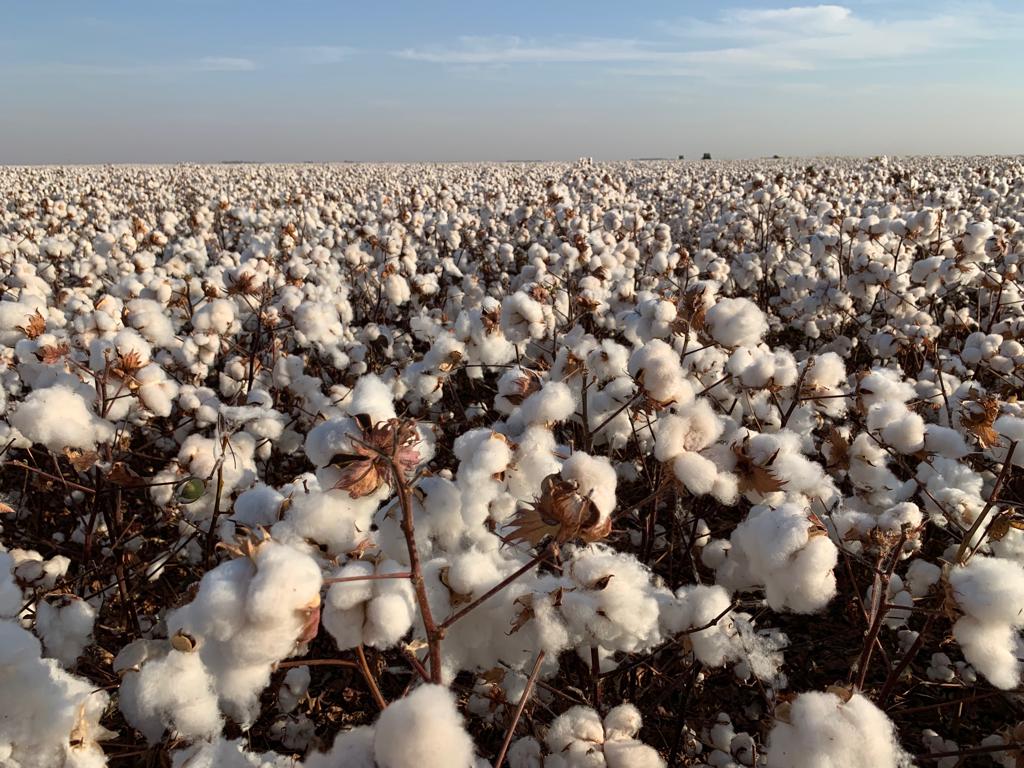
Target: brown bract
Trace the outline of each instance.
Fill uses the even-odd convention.
[[[978,399],[965,400],[961,408],[960,422],[962,426],[976,436],[982,448],[988,448],[999,444],[999,435],[992,426],[999,413],[999,401],[992,397],[983,397]]]
[[[409,479],[420,459],[417,445],[420,440],[414,420],[394,418],[371,425],[368,415],[359,414],[355,418],[360,427],[360,436],[352,438],[353,452],[335,455],[330,464],[341,470],[341,476],[333,488],[348,491],[351,498],[359,498],[372,494],[383,485],[391,483],[391,465],[395,467],[401,476]]]
[[[549,535],[559,544],[579,539],[589,543],[606,537],[611,531],[611,521],[609,517],[602,521],[600,514],[589,495],[580,494],[576,481],[566,480],[556,473],[546,477],[542,483],[542,493],[538,499],[519,508],[513,517],[509,534],[504,538],[507,543],[528,543],[534,547]]]
[[[762,495],[782,490],[787,481],[779,479],[771,467],[779,451],[772,455],[764,465],[756,463],[747,453],[748,439],[745,438],[741,443],[733,444],[732,449],[736,459],[736,471],[738,478],[738,486],[741,492],[754,491]]]

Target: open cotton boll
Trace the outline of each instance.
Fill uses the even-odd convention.
[[[718,476],[718,467],[713,461],[698,453],[684,451],[672,460],[672,470],[675,476],[688,492],[696,496],[711,494],[715,489],[715,483]]]
[[[97,445],[109,442],[115,433],[113,425],[95,415],[82,395],[66,385],[58,384],[47,388],[33,390],[17,407],[9,417],[10,423],[32,442],[41,444],[57,454],[66,447],[84,450],[96,449]]]
[[[722,434],[724,427],[722,422],[712,408],[707,398],[697,398],[693,402],[677,408],[676,413],[665,415],[658,419],[656,433],[655,456],[660,461],[667,461],[685,451],[699,451],[715,442]]]
[[[374,759],[375,726],[361,726],[339,733],[336,737],[330,750],[324,753],[311,753],[302,764],[304,768],[379,768]]]
[[[995,686],[1002,689],[1014,688],[1019,684],[1024,668],[1024,642],[1019,631],[1024,625],[1024,615],[1019,607],[1024,604],[1024,568],[1018,562],[1001,558],[974,556],[966,565],[953,568],[948,577],[957,603],[965,615],[959,618],[953,628],[953,633],[964,653],[964,657]]]
[[[54,599],[44,599],[36,604],[36,630],[43,642],[46,656],[58,659],[62,664],[69,667],[74,664],[90,641],[96,616],[96,609],[85,600],[72,596],[61,596]]]
[[[322,624],[334,638],[339,650],[345,650],[362,644],[384,650],[394,646],[408,632],[416,616],[413,590],[408,578],[379,578],[335,583],[328,588],[322,614]],[[393,561],[386,561],[376,565],[367,561],[353,561],[335,573],[331,578],[351,578],[405,572],[407,566]]]
[[[321,569],[310,556],[271,539],[255,544],[253,555],[222,563],[204,575],[193,602],[169,613],[167,619],[168,635],[184,635],[189,645],[193,644],[214,682],[223,710],[240,723],[252,722],[259,710],[259,694],[268,685],[273,665],[292,654],[300,644],[309,640],[319,618]]]
[[[579,638],[579,645],[596,645],[611,651],[621,650],[635,652],[652,647],[661,640],[659,618],[661,601],[665,599],[667,589],[653,585],[652,574],[636,557],[601,545],[592,545],[574,550],[567,568],[567,588],[562,596],[561,612],[571,632]]]
[[[344,490],[320,490],[307,483],[308,492],[295,492],[281,520],[274,523],[271,529],[272,537],[297,547],[311,541],[326,548],[330,555],[340,555],[355,549],[359,543],[368,537],[374,513],[386,489],[372,495],[354,499]]]
[[[836,580],[833,570],[838,561],[838,550],[827,534],[813,523],[802,505],[786,503],[776,508],[761,504],[752,507],[747,518],[732,532],[727,559],[717,570],[717,581],[727,587],[739,590],[758,585],[764,585],[769,605],[775,610],[787,609],[799,613],[812,613],[824,608],[836,593]]]
[[[880,709],[859,693],[854,693],[845,701],[834,693],[809,692],[800,694],[790,704],[786,713],[776,713],[776,721],[769,735],[766,757],[766,768],[822,768],[826,766],[849,768],[907,768],[912,765],[912,760],[899,744],[894,724]]]
[[[638,383],[651,400],[662,405],[672,404],[683,405],[693,400],[694,394],[693,385],[684,377],[679,355],[672,347],[663,341],[656,339],[648,342],[631,354],[628,365],[628,372]]]
[[[29,632],[12,621],[0,620],[0,752],[0,762],[12,768],[30,768],[34,766],[66,766],[70,768],[99,768],[106,765],[106,758],[98,742],[114,735],[99,724],[109,697],[91,682],[65,672],[55,660],[40,658],[40,642]]]
[[[549,753],[543,764],[545,768],[654,768],[664,768],[665,763],[654,749],[635,738],[642,724],[640,713],[633,704],[623,704],[611,709],[602,722],[598,713],[588,707],[574,706],[556,718],[551,724],[545,740]],[[531,753],[527,747],[522,750],[524,758]]]
[[[346,412],[353,416],[365,413],[373,424],[396,417],[393,400],[393,393],[391,387],[375,374],[368,374],[361,377],[350,395],[342,404]]]
[[[617,475],[609,459],[603,456],[594,456],[577,450],[562,464],[561,475],[563,479],[575,482],[579,493],[590,498],[600,515],[598,525],[610,516],[616,505],[616,492]]]
[[[214,681],[198,653],[174,650],[165,647],[163,655],[147,659],[139,669],[130,669],[124,674],[119,691],[119,706],[127,722],[142,733],[149,743],[158,743],[167,729],[184,739],[209,738],[219,733],[222,727],[222,718],[214,685]]]
[[[745,298],[719,298],[707,311],[705,317],[705,328],[716,342],[727,347],[747,346],[753,347],[760,343],[768,328],[767,320],[756,304]]]
[[[248,751],[246,739],[226,739],[219,735],[211,741],[204,741],[182,749],[171,751],[171,768],[296,768],[297,762],[290,756],[277,754],[273,752],[259,753]]]
[[[528,425],[541,424],[553,424],[561,422],[569,418],[575,410],[575,404],[572,391],[567,384],[559,381],[548,381],[538,391],[526,398],[519,408],[518,415],[522,422]]]
[[[914,454],[925,447],[925,425],[921,416],[908,410],[901,402],[881,402],[870,407],[867,420],[869,430],[879,434],[882,441],[903,454]]]
[[[422,685],[404,698],[394,701],[386,708],[377,721],[374,736],[374,757],[379,768],[473,768],[475,760],[473,740],[466,731],[453,694],[448,689],[438,685]]]

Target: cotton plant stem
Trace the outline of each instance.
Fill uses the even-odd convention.
[[[443,635],[443,627],[439,628],[435,623],[430,606],[423,575],[422,566],[415,538],[413,508],[409,486],[398,467],[389,459],[390,466],[402,511],[401,528],[406,540],[410,563],[410,579],[412,583],[426,634],[429,651],[430,675],[431,682],[438,684],[441,682],[441,642]]]
[[[956,564],[965,565],[973,553],[970,543],[974,536],[984,523],[989,512],[996,502],[999,493],[1012,467],[1012,459],[1018,442],[1012,441],[1009,447],[1001,469],[988,500],[970,528],[967,532],[958,549],[955,560]]]
[[[512,574],[504,579],[482,595],[445,620],[440,626],[442,633],[456,622],[485,601],[497,594],[514,581],[519,578],[537,565],[553,552],[553,547],[549,546]]]
[[[366,657],[363,645],[359,644],[356,648],[356,652],[360,669],[370,691],[380,710],[382,711],[387,708],[387,703],[380,690],[377,681],[370,668]]]
[[[534,687],[545,655],[544,651],[540,650],[511,720],[498,755],[494,763],[494,768],[501,768],[518,724]]]

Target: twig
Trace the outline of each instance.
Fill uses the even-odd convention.
[[[541,664],[545,655],[544,651],[540,650],[520,698],[498,755],[494,763],[494,768],[501,768],[515,731],[530,696],[540,670]]]

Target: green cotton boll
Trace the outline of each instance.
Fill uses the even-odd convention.
[[[204,494],[206,490],[206,482],[198,477],[191,477],[181,483],[178,488],[177,495],[178,499],[181,503],[190,504],[200,499]]]

